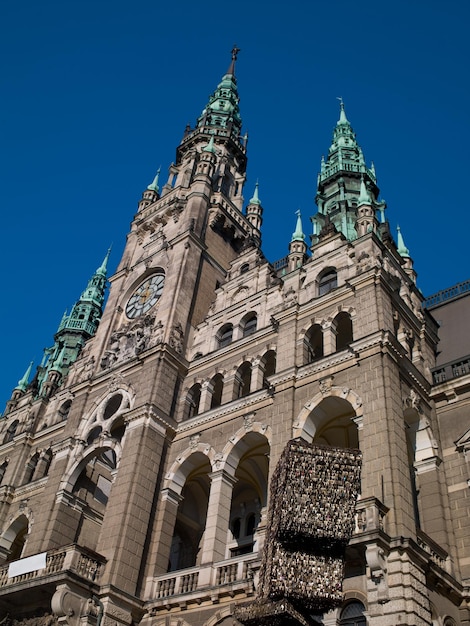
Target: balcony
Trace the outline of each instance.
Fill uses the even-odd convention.
[[[104,569],[105,563],[104,558],[82,547],[72,545],[49,551],[46,555],[46,567],[42,569],[28,572],[17,576],[9,577],[10,563],[0,566],[0,596],[25,589],[30,589],[31,587],[58,581],[64,579],[65,575],[70,574],[77,576],[85,581],[98,583]]]
[[[156,615],[161,611],[175,607],[186,608],[192,604],[208,602],[218,603],[224,596],[241,599],[252,596],[257,586],[258,573],[261,563],[261,553],[252,552],[219,562],[167,573],[149,580],[146,594],[149,601],[150,615]],[[355,528],[350,544],[359,544],[365,542],[376,541],[380,534],[385,537],[385,519],[388,509],[375,497],[360,499],[356,505]]]

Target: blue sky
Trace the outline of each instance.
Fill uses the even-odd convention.
[[[470,277],[467,264],[468,202],[466,183],[469,167],[468,76],[470,3],[459,0],[328,1],[294,0],[284,4],[256,0],[225,3],[98,0],[7,0],[0,5],[0,51],[3,61],[0,107],[0,190],[3,230],[0,258],[2,270],[2,374],[0,381],[0,411],[31,359],[38,365],[44,347],[49,346],[64,310],[70,309],[112,243],[111,273],[117,266],[140,195],[161,165],[163,181],[187,122],[192,126],[229,64],[232,44],[241,47],[237,68],[242,119],[249,134],[246,202],[252,195],[256,178],[264,210],[263,250],[271,262],[285,255],[295,224],[295,210],[301,209],[305,232],[310,232],[308,217],[315,212],[314,197],[321,156],[327,152],[338,115],[338,96],[344,99],[346,110],[368,163],[373,159],[393,233],[398,223],[418,271],[418,285],[426,296]]]

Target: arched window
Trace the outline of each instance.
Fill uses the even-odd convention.
[[[337,287],[337,271],[333,268],[329,268],[320,274],[318,281],[318,291],[319,297],[327,293],[333,289]]]
[[[27,463],[24,478],[23,484],[26,484],[32,481],[34,473],[38,464],[40,456],[39,453],[36,452]]]
[[[16,433],[19,424],[19,420],[14,420],[8,427],[4,438],[3,443],[6,443],[12,441]]]
[[[58,412],[60,417],[60,421],[65,421],[68,417],[71,407],[72,401],[70,400],[65,401],[60,407]]]
[[[320,324],[312,325],[307,332],[304,339],[304,363],[310,363],[324,356],[324,351],[323,332]]]
[[[233,324],[226,324],[219,330],[218,337],[218,341],[219,349],[228,345],[232,342],[233,334]]]
[[[243,337],[246,337],[256,332],[257,326],[257,317],[256,313],[249,313],[242,321]]]
[[[107,420],[118,411],[121,405],[123,398],[122,394],[117,394],[110,398],[110,399],[106,405],[103,415],[103,419]]]
[[[236,378],[235,398],[245,397],[250,393],[252,368],[250,362],[244,362],[237,371]]]
[[[222,374],[219,373],[214,376],[212,380],[212,395],[210,409],[215,408],[221,405],[222,401],[223,385],[224,385],[223,378]]]
[[[188,409],[188,418],[191,418],[199,413],[199,409],[201,394],[201,384],[197,383],[192,386],[188,393],[187,401],[189,406]]]
[[[266,388],[268,385],[267,379],[275,373],[276,369],[276,353],[274,350],[270,350],[263,355],[262,363],[264,366],[263,379],[263,383]]]
[[[244,263],[240,268],[240,274],[243,274],[248,272],[249,270],[249,265],[248,263]]]
[[[342,350],[349,346],[353,339],[353,333],[352,322],[351,318],[349,314],[345,312],[340,312],[336,317],[334,321],[335,328],[336,332],[336,351]]]
[[[340,626],[366,626],[367,623],[364,614],[365,608],[363,604],[359,601],[352,601],[345,606],[341,612],[340,620],[339,622]]]
[[[8,461],[4,461],[0,466],[0,485],[2,484],[6,471],[8,465]]]

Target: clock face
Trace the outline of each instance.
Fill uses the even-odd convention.
[[[164,274],[157,274],[150,277],[140,284],[128,301],[126,308],[126,315],[132,319],[140,316],[148,312],[156,303],[162,294],[164,283]]]

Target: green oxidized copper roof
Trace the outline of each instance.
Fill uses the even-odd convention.
[[[261,205],[261,202],[259,198],[258,192],[259,184],[257,180],[255,187],[254,193],[252,198],[250,199],[249,204],[254,205]]]
[[[31,361],[25,373],[21,379],[19,380],[17,386],[14,388],[23,391],[25,391],[29,383],[29,380],[32,369],[33,363],[33,361]]]
[[[213,127],[221,129],[226,129],[232,137],[238,139],[241,131],[242,123],[239,108],[239,99],[235,74],[235,63],[239,49],[235,46],[232,51],[232,60],[227,72],[223,77],[216,89],[210,97],[208,103],[197,121],[197,127]]]
[[[303,232],[301,217],[301,213],[299,209],[296,212],[297,218],[295,231],[292,235],[291,243],[295,241],[305,241],[305,235]]]
[[[154,179],[151,184],[149,184],[147,188],[148,190],[152,190],[158,193],[159,191],[158,181],[159,182],[160,167],[157,171],[156,175],[154,178]]]
[[[398,225],[397,227],[397,250],[400,255],[404,258],[410,258],[410,256],[409,251],[404,242],[400,227]]]
[[[370,195],[368,191],[365,183],[364,176],[361,177],[360,192],[358,200],[358,206],[362,204],[366,204],[371,205],[372,201]]]
[[[376,182],[375,171],[366,167],[365,161],[362,150],[356,140],[356,135],[346,115],[343,101],[340,99],[340,116],[333,132],[333,138],[326,161],[322,158],[321,170],[319,176],[319,182],[323,182],[328,178],[341,171],[363,173],[367,172],[373,181]]]

